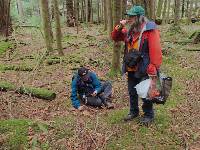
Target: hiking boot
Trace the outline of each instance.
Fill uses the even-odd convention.
[[[106,102],[105,107],[106,105],[107,109],[113,109],[114,107],[114,105],[112,103],[108,102]]]
[[[140,119],[140,123],[144,125],[148,125],[153,122],[154,118],[153,117],[145,116]]]
[[[128,114],[124,119],[125,122],[130,121],[139,116],[139,114]]]

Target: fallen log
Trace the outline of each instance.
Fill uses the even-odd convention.
[[[29,95],[35,97],[47,100],[52,100],[56,98],[56,94],[52,91],[42,88],[26,87],[20,87],[17,91],[18,93],[23,94]]]
[[[29,95],[37,98],[48,100],[52,100],[56,98],[56,94],[52,91],[44,88],[26,87],[24,87],[24,86],[17,89],[17,88],[14,84],[4,81],[0,81],[0,90],[3,91],[15,91],[17,93]]]
[[[1,82],[0,83],[0,89],[1,91],[5,91],[14,90],[15,88],[16,87],[12,84],[8,82],[3,81]]]
[[[34,69],[31,67],[27,66],[23,66],[9,65],[0,65],[0,70],[6,71],[7,70],[23,71],[31,71]]]

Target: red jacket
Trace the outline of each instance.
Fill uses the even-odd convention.
[[[156,26],[154,22],[147,22],[146,24],[146,28],[143,33],[141,39],[140,47],[139,49],[140,51],[144,43],[144,40],[147,39],[148,41],[148,46],[149,56],[150,62],[146,70],[147,74],[154,75],[156,74],[156,70],[158,70],[159,69],[162,62],[162,54],[160,40],[160,34],[158,29],[156,29]],[[126,29],[124,28],[120,31],[114,29],[111,34],[113,40],[116,41],[123,41],[127,44],[130,43],[134,44],[134,42],[138,39],[139,35],[139,33],[132,34],[128,35],[128,33]],[[132,35],[132,38],[130,38],[130,35]],[[131,39],[132,41],[129,40]]]

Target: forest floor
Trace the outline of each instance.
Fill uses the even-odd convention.
[[[199,44],[186,43],[181,41],[186,41],[193,31],[200,29],[200,25],[194,24],[189,26],[182,25],[183,32],[175,34],[169,31],[169,25],[164,26],[160,26],[163,51],[163,64],[161,70],[165,73],[173,78],[173,87],[170,97],[165,105],[155,105],[155,110],[156,114],[154,123],[148,127],[140,125],[136,119],[128,123],[123,122],[123,117],[127,115],[129,107],[129,103],[127,89],[127,83],[119,77],[112,77],[108,75],[110,70],[112,55],[112,41],[108,40],[106,32],[102,32],[102,26],[93,25],[80,27],[78,35],[75,28],[67,28],[63,29],[63,44],[65,56],[59,57],[56,51],[51,52],[50,56],[41,62],[45,49],[45,45],[40,30],[32,28],[19,28],[14,32],[11,43],[0,42],[0,81],[7,81],[19,87],[23,85],[37,87],[42,87],[54,91],[57,95],[55,100],[49,101],[36,98],[26,95],[19,94],[14,91],[0,92],[0,150],[9,149],[44,149],[61,150],[70,149],[83,150],[106,149],[110,150],[151,149],[199,149],[200,147],[200,80],[200,51],[196,51],[200,46]],[[100,79],[105,80],[111,80],[114,88],[113,101],[116,109],[108,110],[105,108],[99,109],[87,107],[84,111],[81,112],[72,108],[70,99],[71,81],[74,72],[81,65],[86,66],[97,73]],[[31,67],[33,71],[24,71],[4,70],[2,66],[8,66],[10,65]],[[48,64],[48,60],[60,57],[60,63],[52,64]],[[9,47],[6,52],[1,52],[5,47]],[[195,49],[194,52],[189,50]]]

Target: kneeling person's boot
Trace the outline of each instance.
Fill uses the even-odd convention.
[[[105,105],[108,109],[113,109],[114,107],[115,106],[111,103],[107,101],[106,100]]]
[[[127,121],[125,122],[130,121],[139,116],[140,115],[136,113],[134,114],[129,113],[124,119],[124,121]]]

